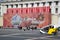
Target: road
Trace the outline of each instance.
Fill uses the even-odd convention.
[[[43,34],[40,34],[39,30],[26,30],[26,31],[15,29],[0,29],[0,40],[60,40],[60,31],[57,36],[55,36],[51,35],[51,36]]]

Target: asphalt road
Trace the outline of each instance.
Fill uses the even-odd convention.
[[[0,40],[60,40],[60,32],[58,32],[58,35],[54,36],[55,35],[50,35],[40,34],[39,30],[32,30],[34,31],[30,30],[26,30],[26,31],[15,29],[0,29]]]

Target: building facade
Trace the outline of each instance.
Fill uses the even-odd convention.
[[[51,13],[51,24],[54,25],[60,26],[60,1],[58,0],[46,0],[48,1],[44,0],[32,0],[34,1],[28,0],[30,1],[26,0],[8,0],[10,1],[7,0],[5,1],[0,2],[1,6],[0,4],[0,11],[1,9],[0,14],[0,18],[1,16],[0,20],[2,20],[4,19],[3,18],[4,14],[6,14],[8,8],[28,8],[41,7],[45,7],[49,6],[50,7],[49,11],[50,10],[49,12]],[[2,24],[3,26],[3,21],[1,21],[2,22],[1,26]],[[1,18],[2,18],[2,19],[1,19]]]

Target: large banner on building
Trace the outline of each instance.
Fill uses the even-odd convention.
[[[4,13],[3,20],[3,22],[4,20],[3,25],[5,28],[8,27],[10,28],[19,26],[23,27],[27,27],[33,25],[38,25],[35,27],[39,27],[40,28],[48,25],[51,24],[51,18],[50,9],[49,11],[50,7],[34,7],[32,8],[8,8],[6,13]]]

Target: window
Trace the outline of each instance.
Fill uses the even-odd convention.
[[[23,4],[20,4],[22,9],[23,5]]]
[[[37,3],[37,6],[39,6],[39,3]]]
[[[52,2],[48,2],[51,7]]]
[[[58,13],[58,8],[57,9],[56,7],[55,12]]]
[[[7,7],[8,9],[8,5],[6,5]]]
[[[17,9],[18,5],[18,4],[15,4]]]
[[[32,8],[34,5],[34,3],[31,3]]]
[[[13,5],[10,6],[13,8]]]
[[[58,1],[55,1],[56,5],[58,5]]]
[[[44,7],[45,3],[45,2],[42,2]]]
[[[28,4],[26,4],[26,7],[28,7]]]

